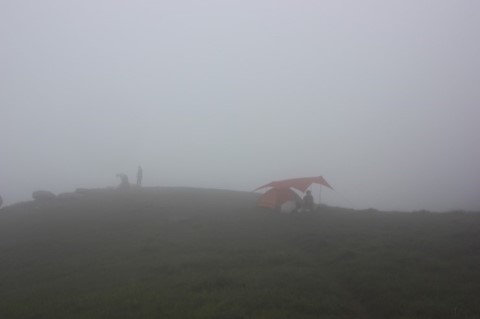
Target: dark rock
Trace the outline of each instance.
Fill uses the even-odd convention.
[[[32,196],[34,200],[41,201],[46,201],[53,200],[57,197],[56,196],[54,193],[48,191],[40,190],[32,193]]]

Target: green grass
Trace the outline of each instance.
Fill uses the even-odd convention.
[[[358,211],[324,207],[316,213],[291,215],[276,214],[257,209],[253,206],[258,195],[248,193],[208,190],[158,188],[125,193],[97,192],[80,199],[40,203],[30,202],[0,209],[0,318],[317,318],[480,318],[480,214],[452,213],[386,213],[374,211]]]

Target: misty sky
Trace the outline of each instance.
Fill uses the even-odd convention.
[[[32,190],[44,189],[59,193],[82,187],[105,187],[119,184],[116,173],[125,172],[133,181],[138,164],[143,165],[145,185],[209,187],[249,191],[272,180],[295,177],[323,175],[337,191],[322,190],[322,202],[346,207],[394,210],[480,210],[480,0],[339,1],[283,0],[202,1],[34,0],[0,0],[0,193],[6,204],[30,199]]]

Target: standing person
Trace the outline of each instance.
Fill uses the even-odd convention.
[[[142,182],[143,175],[143,171],[141,166],[138,166],[137,175],[137,185],[140,186],[141,186]]]
[[[314,200],[310,190],[308,190],[303,198],[304,211],[308,211],[313,212],[314,204]]]

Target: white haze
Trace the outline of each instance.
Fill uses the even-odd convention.
[[[6,203],[30,199],[32,190],[45,189],[57,192],[71,191],[78,187],[102,187],[119,184],[114,174],[124,172],[133,180],[138,165],[143,165],[145,185],[206,187],[249,191],[272,180],[295,177],[323,175],[337,191],[322,190],[322,203],[347,207],[395,210],[480,210],[480,2],[475,0],[339,1],[269,1],[263,0],[215,1],[3,0],[0,4],[0,192]]]

